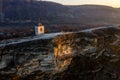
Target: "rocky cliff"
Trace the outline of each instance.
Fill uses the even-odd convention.
[[[55,39],[54,38],[55,45],[56,71],[57,69],[58,73],[54,75],[52,79],[55,80],[119,80],[120,78],[120,31],[119,29],[110,27],[110,28],[99,29],[95,29],[87,30],[81,32],[73,33],[65,35],[59,36]]]
[[[17,64],[21,63],[21,65],[17,67],[17,71],[10,74],[8,72],[4,72],[7,70],[1,70],[1,74],[2,80],[6,80],[5,76],[9,76],[8,78],[11,80],[19,80],[17,79],[24,80],[119,80],[120,78],[120,28],[114,27],[102,27],[98,28],[97,28],[86,30],[85,30],[78,32],[70,33],[59,35],[53,38],[54,39],[44,40],[39,40],[28,44],[24,43],[24,45],[26,44],[26,49],[22,49],[22,47],[18,47],[21,54],[20,53],[19,57]],[[42,51],[40,45],[45,46],[46,44],[47,49],[43,50]],[[14,71],[14,66],[10,69]],[[31,47],[31,49],[29,45],[33,45]],[[34,49],[33,53],[31,51]],[[24,51],[28,50],[27,51],[27,52]],[[25,58],[26,60],[23,59]],[[23,74],[26,73],[28,74]]]

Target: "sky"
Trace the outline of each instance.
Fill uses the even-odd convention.
[[[115,7],[117,8],[120,7],[120,0],[42,0],[45,1],[52,1],[60,3],[66,5],[78,5],[91,4],[101,5],[105,5]]]

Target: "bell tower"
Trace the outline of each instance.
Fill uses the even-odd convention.
[[[36,25],[35,28],[35,35],[38,36],[44,34],[45,30],[44,32],[45,28],[44,30],[44,24],[43,26],[40,22],[37,27]]]

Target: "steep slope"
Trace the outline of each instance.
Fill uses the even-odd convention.
[[[54,46],[55,51],[56,65],[56,69],[58,72],[59,73],[55,74],[51,80],[90,80],[119,80],[120,78],[120,29],[111,27],[108,27],[104,28],[99,28],[95,29],[85,30],[81,32],[68,34],[66,35],[62,35],[57,37],[53,40],[55,47]]]
[[[1,46],[0,48],[1,52],[0,63],[0,76],[1,80],[7,80],[5,79],[16,80],[74,80],[75,77],[75,80],[120,80],[120,28],[112,27],[98,27],[100,28],[96,28],[84,30],[79,32],[67,33],[56,36],[54,36],[50,39],[40,38],[34,41],[29,41],[21,43],[16,44],[6,45],[5,47]]]
[[[37,21],[40,19],[44,21],[53,21],[53,22],[59,18],[64,18],[62,17],[66,18],[70,16],[65,14],[67,13],[67,10],[68,8],[60,4],[51,2],[39,1],[41,2],[32,2],[34,3],[26,2],[18,2],[20,3],[16,2],[6,3],[4,4],[5,8],[5,14],[7,19],[12,20],[24,20],[29,19]],[[9,6],[6,6],[7,5]]]
[[[120,18],[120,9],[114,8],[108,6],[96,5],[89,5],[73,6],[68,6],[52,2],[44,1],[37,1],[30,3],[32,2],[23,2],[25,1],[18,2],[14,2],[15,1],[8,3],[9,2],[4,3],[4,6],[5,18],[7,21],[16,20],[31,20],[35,22],[37,22],[41,20],[41,22],[46,23],[75,23],[96,24],[119,24]]]

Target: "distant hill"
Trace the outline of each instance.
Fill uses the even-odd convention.
[[[74,16],[74,18],[78,18],[79,21],[81,18],[81,22],[96,23],[101,24],[99,23],[104,24],[114,24],[112,23],[116,24],[119,24],[120,22],[119,23],[120,19],[120,14],[119,16],[120,12],[120,9],[114,8],[108,6],[94,5],[84,5],[80,6],[69,6],[72,10],[71,11],[73,12]]]
[[[35,22],[37,22],[41,20],[41,22],[46,23],[72,23],[77,23],[94,24],[120,24],[120,9],[118,8],[113,8],[108,6],[96,5],[82,5],[74,6],[64,5],[52,2],[44,1],[37,1],[30,3],[32,2],[26,2],[22,1],[20,2],[16,2],[4,3],[4,6],[5,18],[7,21],[24,20],[31,20]]]

